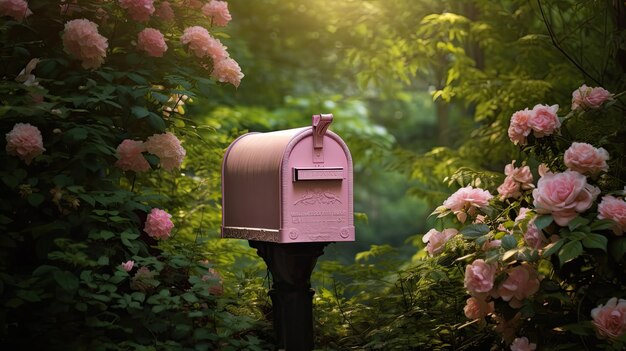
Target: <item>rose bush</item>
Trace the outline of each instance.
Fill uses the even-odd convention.
[[[605,342],[603,348],[618,350],[626,346],[626,241],[622,236],[626,222],[626,188],[621,174],[626,154],[610,153],[605,147],[613,149],[623,140],[609,139],[580,141],[581,135],[570,135],[568,129],[574,123],[586,123],[591,110],[610,112],[615,96],[602,88],[591,88],[584,85],[573,92],[571,112],[562,117],[557,116],[558,106],[540,105],[515,112],[511,117],[507,136],[527,153],[528,159],[517,169],[514,161],[504,168],[504,179],[497,190],[500,196],[494,198],[488,190],[470,186],[462,187],[434,211],[436,227],[423,237],[430,255],[462,255],[457,260],[466,261],[464,286],[470,295],[464,311],[467,318],[492,326],[510,350],[534,350],[578,335],[590,338],[596,335],[599,339],[588,344]],[[439,239],[433,234],[459,230],[459,235]]]

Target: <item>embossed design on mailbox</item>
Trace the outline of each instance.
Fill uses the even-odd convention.
[[[222,167],[222,236],[226,237],[282,243],[354,241],[352,159],[347,146],[339,136],[327,129],[332,120],[332,115],[314,115],[312,126],[267,133],[249,133],[238,138],[227,148]]]

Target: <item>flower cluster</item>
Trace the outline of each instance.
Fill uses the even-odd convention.
[[[108,40],[103,36],[98,33],[98,25],[86,19],[75,19],[66,23],[62,38],[64,49],[67,53],[82,61],[83,68],[88,69],[97,69],[102,65],[106,56],[106,51],[108,47]]]
[[[148,138],[146,142],[127,139],[123,140],[117,147],[118,160],[115,164],[117,167],[125,171],[144,172],[151,169],[150,165],[144,157],[142,152],[147,152],[159,157],[162,168],[168,171],[180,167],[184,159],[186,152],[182,146],[180,141],[172,132],[168,132],[161,134],[155,134]]]
[[[434,213],[440,219],[452,215],[456,224],[446,221],[439,222],[438,230],[432,229],[422,238],[431,257],[444,253],[447,242],[456,236],[475,243],[474,253],[463,257],[473,257],[465,267],[464,286],[470,296],[463,311],[468,319],[485,319],[495,323],[495,329],[510,346],[510,350],[533,350],[538,346],[525,336],[518,334],[523,321],[533,317],[532,309],[523,309],[531,306],[539,299],[546,266],[556,269],[585,254],[587,249],[608,253],[609,241],[621,237],[626,229],[626,202],[624,192],[601,188],[604,183],[598,182],[609,170],[609,151],[585,142],[573,141],[555,159],[553,147],[546,161],[537,167],[538,180],[534,178],[531,167],[523,163],[517,168],[514,160],[504,168],[505,179],[497,189],[499,197],[493,197],[489,191],[469,186],[456,190]],[[557,115],[558,105],[538,105],[531,110],[526,109],[515,112],[511,117],[508,135],[514,144],[529,145],[528,136],[532,134],[536,140],[557,133],[566,119],[561,120]],[[598,337],[613,340],[626,335],[626,300],[613,297],[589,312]],[[614,96],[602,88],[589,88],[584,85],[573,92],[572,113],[582,113],[586,110],[602,108]],[[549,279],[558,287],[561,282],[565,288],[567,278],[554,275]],[[519,310],[513,318],[505,317],[500,307],[506,305],[508,310]],[[626,256],[626,252],[620,252],[621,257]]]
[[[165,211],[157,208],[153,208],[147,217],[145,225],[144,230],[148,235],[156,239],[166,239],[171,235],[171,231],[174,226],[173,222],[170,219],[172,216]]]
[[[43,146],[42,134],[38,128],[28,123],[17,123],[10,132],[6,133],[6,150],[7,154],[17,156],[27,164],[31,163],[33,159],[41,154],[46,150]]]

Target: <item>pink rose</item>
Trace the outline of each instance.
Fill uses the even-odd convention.
[[[144,227],[144,231],[150,236],[156,239],[166,239],[171,235],[171,231],[174,226],[173,222],[170,219],[172,216],[165,211],[157,208],[153,208],[150,213],[149,213]]]
[[[524,264],[513,268],[507,272],[508,276],[506,280],[502,282],[495,293],[505,301],[508,301],[510,306],[514,308],[520,308],[524,299],[536,293],[539,289],[539,281],[537,273],[530,265]]]
[[[601,201],[598,205],[598,219],[608,219],[616,223],[613,228],[614,234],[621,236],[626,230],[626,202],[621,199],[608,195],[603,197]]]
[[[592,322],[596,330],[597,336],[602,339],[615,339],[625,334],[626,332],[626,300],[613,297],[607,301],[606,305],[599,305],[591,311]]]
[[[167,1],[163,1],[156,10],[155,13],[156,16],[167,22],[172,21],[174,20],[175,16],[175,15],[170,3]]]
[[[449,229],[445,229],[441,232],[437,231],[436,229],[432,229],[423,236],[422,240],[424,243],[428,243],[426,247],[427,252],[432,256],[436,255],[442,252],[444,248],[447,241],[458,233],[458,229],[451,228]]]
[[[218,39],[213,38],[205,28],[198,26],[185,28],[183,35],[181,37],[181,43],[188,46],[188,48],[195,56],[200,58],[210,56],[213,60],[215,62],[223,60],[229,56],[227,49]]]
[[[584,84],[572,93],[572,103],[571,110],[584,109],[582,110],[590,109],[596,109],[601,107],[604,103],[608,101],[613,100],[613,95],[602,87],[588,87]]]
[[[542,137],[553,134],[560,127],[561,123],[557,117],[558,105],[554,105],[550,106],[537,104],[533,109],[531,113],[531,117],[528,123],[529,127],[533,130],[534,137]]]
[[[185,149],[181,145],[180,141],[175,135],[170,132],[167,132],[162,134],[155,134],[148,138],[145,144],[148,152],[159,157],[162,168],[169,171],[175,168],[179,168],[182,163],[186,153]]]
[[[512,160],[511,164],[507,164],[504,171],[505,175],[512,178],[516,182],[520,184],[521,189],[528,190],[534,188],[533,181],[533,177],[529,167],[525,166],[517,168],[514,165],[516,160]]]
[[[129,14],[132,19],[139,22],[145,22],[149,20],[151,15],[155,12],[154,0],[119,0],[120,7],[128,11]]]
[[[451,210],[456,215],[460,222],[464,223],[467,218],[467,214],[473,216],[477,215],[476,210],[488,206],[489,202],[493,197],[488,191],[477,188],[473,188],[471,185],[458,190],[447,199],[444,201],[443,206]]]
[[[466,266],[464,282],[465,288],[474,296],[479,296],[484,295],[490,291],[493,287],[495,275],[497,269],[496,265],[488,264],[483,259],[477,259],[471,264]]]
[[[497,189],[500,196],[500,200],[503,201],[508,198],[517,198],[521,196],[520,187],[520,183],[516,182],[512,177],[507,176],[504,181]]]
[[[232,18],[229,12],[228,7],[228,3],[224,1],[213,0],[206,4],[202,8],[202,13],[206,16],[212,19],[212,23],[217,26],[224,27],[230,22]]]
[[[221,82],[227,82],[237,87],[238,87],[244,75],[241,71],[241,69],[237,62],[231,58],[225,58],[224,60],[218,61],[214,64],[213,70],[210,76]]]
[[[142,154],[146,149],[144,143],[140,141],[125,139],[117,146],[117,153],[119,158],[114,165],[125,171],[144,172],[150,170],[151,168],[149,164]]]
[[[527,144],[527,137],[530,133],[532,129],[530,128],[529,123],[532,113],[527,107],[526,109],[515,112],[512,116],[510,121],[510,125],[508,131],[508,135],[510,139],[514,144],[525,145]]]
[[[532,351],[536,350],[536,344],[534,343],[529,343],[529,341],[527,337],[520,337],[522,338],[518,338],[514,339],[514,340],[510,346],[511,351]]]
[[[600,192],[598,188],[587,183],[585,175],[569,170],[562,173],[549,173],[540,178],[537,185],[537,189],[533,190],[534,205],[537,213],[546,214],[551,213],[556,223],[561,226],[565,226],[574,218],[579,214],[589,209]]]
[[[483,299],[479,299],[475,297],[471,297],[466,300],[466,305],[464,308],[464,312],[465,316],[469,319],[480,319],[494,312],[494,301],[488,302]]]
[[[121,263],[120,265],[123,270],[127,272],[130,272],[134,266],[135,261],[130,260],[129,261]]]
[[[589,174],[593,175],[603,171],[608,171],[608,166],[606,162],[609,158],[608,152],[603,148],[596,148],[587,143],[574,142],[564,153],[564,162],[568,169],[584,174]]]
[[[145,52],[150,56],[155,57],[162,57],[165,52],[167,51],[168,47],[165,42],[164,36],[159,30],[152,28],[144,28],[138,35],[138,39],[137,48]]]
[[[98,33],[98,25],[86,19],[77,19],[69,21],[65,24],[65,28],[62,39],[65,52],[82,61],[82,67],[86,69],[98,69],[102,64],[106,55],[106,50],[108,47],[108,43],[107,39]]]
[[[18,156],[21,159],[28,165],[31,163],[34,158],[42,154],[46,150],[43,146],[42,135],[38,128],[28,123],[17,123],[10,132],[6,134],[6,142],[7,140],[6,150],[8,155]]]
[[[28,7],[28,3],[23,0],[0,0],[0,16],[6,16],[13,17],[17,21],[21,21],[32,14],[31,10]]]

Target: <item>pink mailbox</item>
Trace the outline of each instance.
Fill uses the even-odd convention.
[[[224,157],[222,169],[222,237],[284,243],[354,241],[352,159],[347,146],[339,136],[327,130],[333,118],[332,114],[313,115],[311,127],[300,128],[266,133],[248,133],[238,138],[229,146]]]

